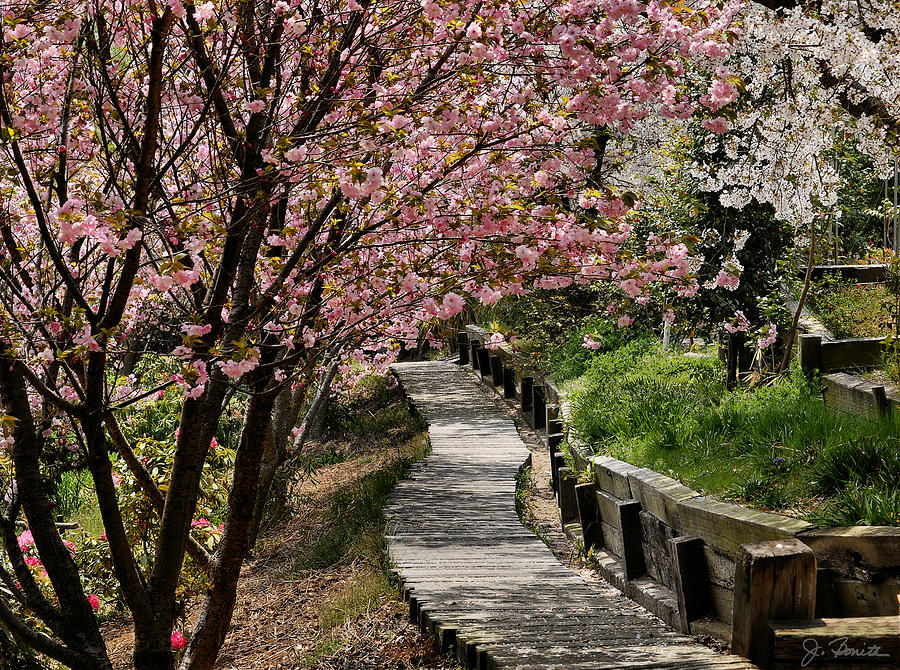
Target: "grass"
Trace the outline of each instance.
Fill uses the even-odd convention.
[[[900,422],[894,419],[877,421],[827,410],[818,395],[818,388],[796,371],[768,386],[726,391],[722,364],[714,358],[690,358],[663,354],[656,343],[643,339],[594,358],[584,375],[567,386],[572,398],[572,426],[579,436],[602,453],[673,476],[696,490],[761,508],[793,514],[827,525],[857,524],[900,525],[900,507],[894,485],[900,469]]]
[[[884,336],[890,331],[892,320],[887,305],[889,294],[885,285],[858,285],[839,279],[827,278],[813,285],[811,293],[812,305],[816,315],[823,324],[829,330],[839,339],[847,338]]]

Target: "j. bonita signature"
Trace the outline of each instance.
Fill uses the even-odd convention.
[[[808,638],[803,641],[802,648],[806,653],[801,662],[801,667],[807,667],[816,659],[826,655],[830,651],[834,658],[852,657],[861,658],[875,658],[880,657],[889,658],[890,654],[882,652],[879,645],[871,645],[859,647],[849,646],[847,637],[840,637],[829,640],[827,647],[823,647],[816,638]]]

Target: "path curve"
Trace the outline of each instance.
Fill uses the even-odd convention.
[[[409,600],[411,618],[435,635],[442,650],[452,650],[467,667],[576,670],[591,668],[701,669],[734,670],[755,667],[736,657],[723,656],[675,632],[630,601],[593,591],[583,579],[559,562],[548,548],[520,523],[515,507],[516,474],[531,457],[513,422],[476,387],[471,376],[450,362],[400,363],[393,367],[408,398],[427,422],[433,452],[413,467],[408,479],[398,483],[387,511],[388,525],[386,544],[389,558]]]

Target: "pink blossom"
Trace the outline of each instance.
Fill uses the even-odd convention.
[[[87,598],[93,610],[97,610],[100,606],[100,602],[98,596],[95,594],[90,594]]]
[[[724,117],[717,117],[710,119],[702,119],[701,124],[705,129],[718,134],[726,133],[729,129],[729,125],[727,121]]]
[[[603,344],[602,340],[596,339],[594,335],[585,334],[583,338],[583,342],[582,346],[587,349],[593,350],[597,350],[602,348]]]
[[[626,314],[619,317],[617,321],[617,326],[620,328],[624,328],[630,326],[634,322],[633,318],[629,315]]]
[[[773,324],[769,324],[765,329],[762,335],[757,341],[758,345],[762,350],[774,344],[777,338],[777,327]]]
[[[207,2],[196,8],[195,13],[195,18],[199,21],[206,21],[214,17],[214,6],[212,2]]]
[[[186,647],[187,643],[186,639],[180,631],[173,631],[171,635],[171,646],[173,651],[180,651]]]
[[[732,334],[746,331],[750,325],[748,320],[742,310],[738,310],[730,322],[725,322],[724,327],[727,332]]]
[[[505,340],[506,339],[503,334],[498,332],[499,333],[494,333],[490,336],[489,341],[485,343],[485,347],[489,349],[498,349]]]
[[[440,318],[448,318],[457,314],[462,311],[465,306],[465,301],[461,296],[452,292],[444,296],[439,313]]]
[[[30,547],[34,545],[34,539],[32,534],[30,530],[25,530],[22,534],[18,536],[17,541],[19,547],[22,552],[27,551]]]

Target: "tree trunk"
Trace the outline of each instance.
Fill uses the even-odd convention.
[[[811,230],[810,245],[807,260],[807,266],[804,279],[804,285],[792,321],[792,325],[785,339],[783,356],[778,371],[782,373],[786,371],[788,367],[801,313],[803,308],[810,288],[814,263],[814,257],[817,240],[815,222],[812,223]]]
[[[236,459],[233,485],[229,496],[227,517],[224,531],[201,615],[180,666],[182,670],[211,670],[225,638],[233,612],[240,569],[250,547],[249,536],[254,517],[254,504],[256,500],[264,442],[271,439],[271,416],[276,394],[260,390],[249,400]]]
[[[256,543],[264,515],[266,502],[270,494],[273,481],[278,470],[286,462],[288,451],[288,443],[307,395],[307,388],[299,386],[292,391],[288,388],[279,394],[275,402],[271,430],[265,443],[258,491],[254,509],[254,516],[250,539],[251,548]],[[301,434],[293,453],[299,453],[306,441],[309,431],[309,423],[319,415],[324,415],[324,407],[338,368],[337,362],[332,362],[319,378],[318,388],[301,426]]]

